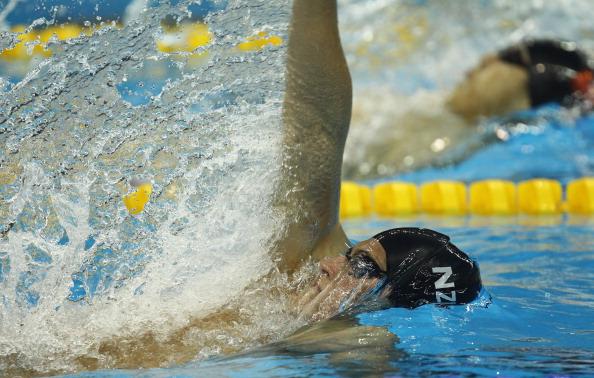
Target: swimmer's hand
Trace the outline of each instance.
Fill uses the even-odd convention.
[[[329,319],[303,328],[287,338],[282,342],[284,348],[294,352],[311,353],[326,353],[353,352],[357,350],[374,349],[379,347],[384,350],[391,349],[398,340],[397,336],[384,327],[360,325],[349,318],[340,318],[336,319]]]

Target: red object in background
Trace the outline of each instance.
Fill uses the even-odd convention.
[[[588,70],[584,70],[577,73],[575,77],[572,80],[572,89],[579,92],[583,93],[587,93],[593,80],[593,75],[592,71]]]

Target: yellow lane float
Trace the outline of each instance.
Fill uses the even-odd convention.
[[[409,214],[416,213],[419,209],[417,188],[414,184],[402,182],[389,182],[376,185],[373,190],[374,204],[374,210],[378,215],[387,216],[391,216],[403,214]]]
[[[10,61],[21,60],[29,60],[35,56],[40,56],[46,58],[52,56],[52,51],[47,48],[47,44],[54,38],[61,41],[77,38],[83,35],[90,36],[97,30],[105,27],[117,25],[115,23],[104,23],[88,27],[82,27],[76,24],[62,24],[53,26],[49,26],[43,29],[26,32],[26,27],[23,25],[17,25],[11,28],[11,32],[16,33],[21,33],[16,37],[19,41],[13,48],[3,50],[0,54],[0,58]]]
[[[64,24],[48,27],[44,29],[27,32],[25,26],[21,25],[14,26],[11,31],[15,33],[20,33],[17,37],[19,42],[13,47],[0,52],[0,58],[8,61],[29,60],[36,55],[46,58],[52,56],[52,51],[46,47],[48,43],[53,38],[60,40],[66,40],[79,37],[83,35],[92,35],[94,31],[107,26],[119,26],[114,22],[88,27],[84,27],[74,24]],[[183,23],[179,25],[163,25],[163,32],[155,41],[157,50],[168,54],[183,53],[191,53],[197,49],[206,46],[211,43],[214,37],[206,24],[198,22],[196,23]],[[256,35],[247,37],[244,42],[239,43],[236,47],[239,51],[246,52],[257,51],[267,46],[282,46],[283,40],[280,36],[272,35],[265,31],[260,31]]]
[[[518,200],[520,212],[527,214],[557,214],[562,212],[562,189],[561,185],[558,181],[546,179],[533,179],[522,182],[518,184]]]
[[[35,55],[46,57],[51,56],[51,51],[46,48],[45,44],[49,39],[46,32],[34,31],[26,33],[24,26],[20,25],[11,28],[11,32],[20,33],[16,38],[20,41],[11,48],[3,50],[0,54],[1,58],[9,61],[20,60],[30,60]],[[42,32],[44,35],[45,41],[42,40]]]
[[[502,180],[483,180],[471,184],[469,192],[470,194],[470,210],[472,214],[487,215],[508,215],[517,213],[517,199],[516,188],[513,182]]]
[[[340,218],[367,216],[371,214],[371,191],[368,187],[354,183],[354,182],[345,181],[341,183],[340,202]]]
[[[200,47],[206,46],[211,42],[213,37],[207,25],[203,23],[188,23],[173,27],[164,28],[164,32],[156,41],[157,50],[167,53],[191,52]]]
[[[372,206],[372,199],[373,197],[371,189],[369,187],[362,185],[360,185],[359,190],[360,188],[360,193],[361,199],[363,206],[363,210],[364,214],[362,215],[369,215],[371,214],[373,209]]]
[[[123,202],[130,214],[135,215],[139,214],[143,211],[145,206],[148,202],[150,198],[152,191],[152,184],[144,182],[136,186],[136,191],[128,194],[123,197]]]
[[[283,41],[281,37],[274,35],[270,35],[266,32],[262,31],[257,34],[258,35],[248,37],[246,41],[239,44],[237,46],[238,49],[245,52],[252,51],[256,51],[260,50],[266,46],[280,46]]]
[[[586,177],[569,182],[566,189],[566,202],[563,204],[563,188],[560,182],[548,179],[534,179],[521,182],[517,185],[510,181],[502,180],[484,180],[470,183],[468,193],[464,183],[455,181],[435,181],[422,184],[419,189],[415,184],[403,182],[389,182],[377,184],[372,190],[367,186],[352,182],[343,182],[340,203],[340,214],[342,218],[369,215],[372,203],[374,214],[381,216],[404,216],[420,212],[444,215],[460,215],[468,212],[478,215],[515,215],[519,213],[530,215],[559,215],[565,212],[578,215],[594,215],[594,177]]]
[[[461,215],[466,213],[467,203],[467,196],[466,187],[464,183],[456,181],[435,181],[426,183],[421,186],[421,206],[424,212],[435,214]]]
[[[594,177],[588,177],[579,179],[569,183],[567,187],[567,199],[566,204],[568,212],[578,214],[594,214]]]

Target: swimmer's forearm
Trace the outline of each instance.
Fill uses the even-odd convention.
[[[307,111],[316,110],[320,119],[306,116],[295,123],[295,127],[310,127],[318,124],[342,139],[346,138],[346,134],[350,120],[352,91],[351,86],[351,80],[340,42],[337,19],[336,0],[294,0],[288,50],[287,91],[285,101],[308,107]],[[297,117],[303,115],[299,112],[291,115]],[[330,117],[333,121],[329,122],[326,117]],[[343,135],[336,135],[336,131]]]
[[[351,114],[351,80],[340,43],[335,0],[294,0],[291,20],[287,62],[286,90],[283,108],[285,166],[289,168],[295,198],[304,200],[309,206],[309,217],[319,223],[323,229],[332,227],[337,221],[338,191],[343,150]]]
[[[290,34],[289,46],[290,56],[296,57],[292,63],[306,65],[324,63],[328,63],[328,57],[334,55],[337,49],[343,52],[340,43],[337,21],[336,0],[294,0]],[[345,62],[336,62],[343,66]],[[307,56],[307,60],[299,59]],[[326,68],[325,65],[320,68]]]
[[[335,0],[294,0],[289,36],[286,79],[286,89],[283,107],[283,179],[277,204],[285,209],[289,220],[286,243],[280,247],[291,252],[284,254],[287,266],[323,249],[337,251],[343,249],[346,238],[338,224],[338,206],[342,157],[351,114],[351,80],[340,43]]]

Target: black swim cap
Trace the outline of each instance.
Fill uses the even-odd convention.
[[[528,40],[498,52],[498,56],[502,61],[522,67],[527,70],[529,77],[528,87],[531,105],[536,106],[550,102],[564,103],[576,90],[575,79],[578,74],[592,71],[591,63],[588,56],[582,51],[576,48],[574,43],[545,39],[540,40]]]
[[[394,307],[414,308],[429,303],[436,303],[446,305],[471,303],[478,296],[482,286],[478,265],[449,241],[449,237],[440,233],[428,229],[410,228],[397,228],[388,230],[374,236],[383,247],[387,255],[387,284],[391,290],[388,299]]]

